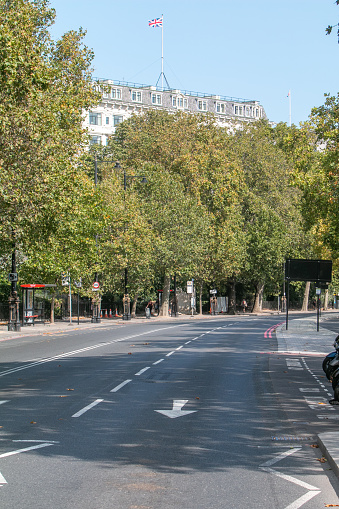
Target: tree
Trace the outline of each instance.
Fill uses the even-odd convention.
[[[84,215],[90,216],[89,198],[94,192],[92,183],[78,167],[79,155],[86,142],[86,134],[82,128],[82,111],[97,102],[100,97],[93,91],[90,66],[94,54],[83,45],[84,32],[69,31],[58,42],[51,39],[49,29],[55,18],[55,10],[49,8],[48,0],[0,0],[0,166],[1,170],[0,193],[0,206],[2,214],[2,222],[0,226],[0,244],[3,255],[11,253],[14,245],[22,253],[25,260],[27,278],[31,267],[31,276],[38,277],[39,265],[36,255],[37,248],[43,246],[46,259],[41,258],[40,277],[54,277],[61,265],[62,254],[57,255],[60,245],[64,247],[64,262],[72,250],[69,262],[74,266],[84,234]]]
[[[174,222],[183,219],[182,209],[191,222],[190,230],[182,223],[181,231],[185,233],[181,243],[177,242],[168,258],[173,261],[177,256],[183,258],[178,252],[191,242],[190,248],[185,251],[191,253],[186,259],[187,273],[191,272],[201,285],[207,282],[217,283],[238,272],[242,266],[245,252],[241,221],[241,209],[239,205],[239,195],[244,183],[237,159],[230,147],[230,135],[217,126],[212,116],[199,115],[193,116],[180,112],[173,114],[163,111],[150,110],[142,115],[132,117],[120,125],[110,143],[110,150],[123,162],[124,166],[135,172],[144,171],[146,167],[156,167],[157,171],[152,173],[151,178],[159,189],[158,203],[148,203],[149,208],[157,210],[156,216],[160,228],[160,219]],[[195,226],[202,218],[204,222],[201,236]],[[193,245],[191,240],[193,231],[197,236]],[[161,259],[166,260],[166,250],[163,250]],[[193,257],[192,253],[196,253],[199,245],[199,255]],[[196,210],[194,219],[191,213]],[[177,270],[183,265],[179,262]]]
[[[241,158],[245,174],[246,188],[243,200],[243,210],[244,222],[247,240],[247,266],[242,275],[245,281],[251,282],[255,290],[255,300],[253,312],[261,310],[263,293],[265,285],[273,288],[281,278],[282,265],[286,257],[292,255],[298,249],[302,219],[298,206],[299,194],[297,189],[293,187],[290,175],[291,168],[287,159],[272,137],[271,129],[267,123],[262,122],[246,128],[235,136],[235,149]]]
[[[319,244],[330,250],[333,258],[338,258],[339,248],[339,223],[338,219],[339,207],[338,189],[339,173],[339,95],[333,96],[326,95],[325,104],[312,110],[310,121],[317,135],[320,149],[320,163],[316,172],[312,173],[309,177],[308,184],[308,202],[312,204],[312,220],[313,230]]]

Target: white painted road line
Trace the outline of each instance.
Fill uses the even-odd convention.
[[[162,359],[159,360],[153,363],[153,365],[156,365],[164,361],[163,357]]]
[[[128,379],[126,380],[111,390],[110,392],[116,392],[118,391],[127,384],[133,380],[130,379]]]
[[[289,505],[284,509],[298,509],[303,506],[306,502],[310,500],[321,492],[320,490],[318,491],[313,490],[308,492],[307,493],[298,499],[293,502],[293,503]]]
[[[166,355],[167,357],[173,355],[171,354],[175,353],[175,351],[172,351],[167,354]]]
[[[192,342],[190,341],[192,340],[188,341],[184,344],[186,345]]]
[[[178,324],[167,327],[164,327],[141,333],[128,336],[103,343],[98,344],[72,351],[64,353],[51,357],[38,360],[34,362],[30,362],[21,366],[0,372],[0,377],[1,377],[34,367],[42,364],[65,358],[96,349],[111,345],[117,343],[143,336],[145,335],[178,327],[182,327],[186,324]]]
[[[4,453],[0,455],[0,458],[3,458],[18,454],[32,450],[54,445],[53,443],[44,443],[37,445],[21,449],[13,451],[7,452],[9,453]]]
[[[5,403],[9,402],[9,400],[0,400],[0,405]]]
[[[105,400],[101,399],[97,399],[89,405],[85,407],[73,415],[71,416],[75,418],[76,418],[82,415],[89,410],[95,406]]]
[[[183,345],[182,345],[177,348],[175,349],[178,350],[179,350],[183,348]]]
[[[134,374],[136,375],[134,376],[138,376],[140,375],[149,369],[150,369],[150,367],[146,367],[142,369],[138,372]]]

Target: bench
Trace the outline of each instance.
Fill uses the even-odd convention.
[[[25,324],[27,325],[31,325],[31,323],[34,327],[35,319],[36,319],[40,316],[38,315],[26,315],[28,316],[24,316],[24,320],[26,321]],[[32,319],[32,322],[28,322],[29,319]]]

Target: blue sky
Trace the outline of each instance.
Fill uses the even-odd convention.
[[[291,89],[292,121],[296,125],[307,120],[312,108],[323,104],[325,92],[335,96],[339,91],[339,46],[335,29],[330,36],[325,34],[326,26],[339,23],[339,8],[333,0],[171,0],[50,0],[50,5],[56,9],[57,17],[52,33],[54,38],[60,37],[64,32],[81,27],[87,31],[85,42],[95,53],[93,76],[99,77],[155,85],[161,72],[161,28],[148,28],[148,20],[164,15],[164,72],[171,88],[258,100],[264,107],[269,119],[275,122],[289,122],[289,100],[286,96]]]

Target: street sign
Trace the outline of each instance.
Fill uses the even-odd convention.
[[[215,295],[217,294],[217,290],[216,289],[212,289],[211,291],[210,289],[210,294]]]
[[[193,281],[187,281],[187,293],[193,293]]]
[[[97,291],[98,290],[100,286],[99,282],[95,281],[92,286],[93,286],[93,291]]]
[[[78,288],[81,288],[82,286],[82,278],[80,277],[79,281],[74,281],[74,285]]]

